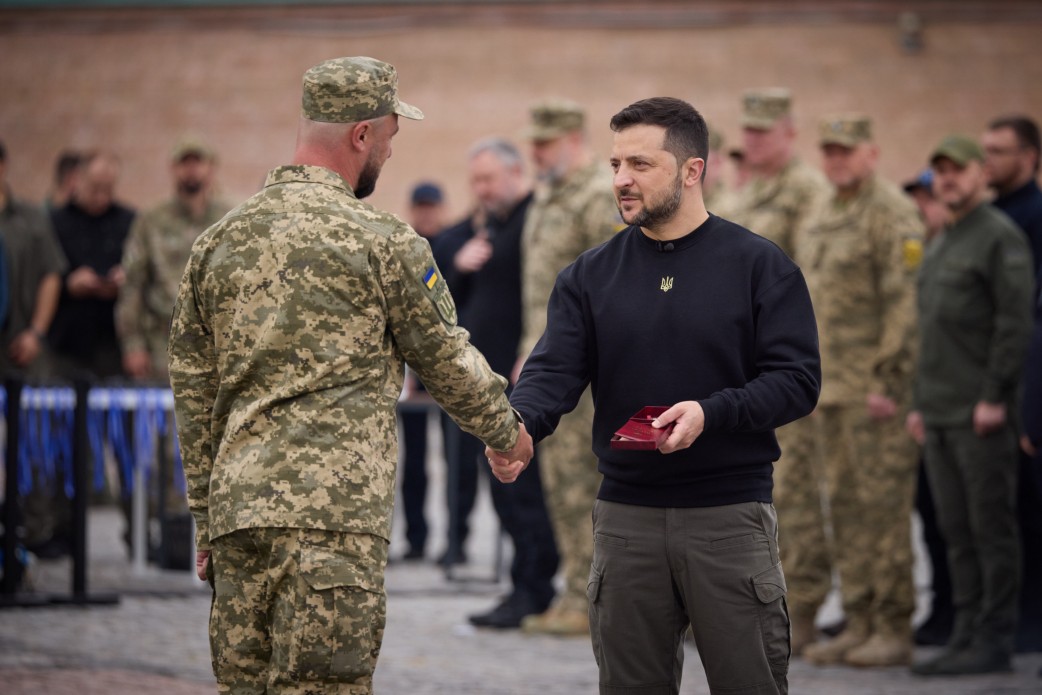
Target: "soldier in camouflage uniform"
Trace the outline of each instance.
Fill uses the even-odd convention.
[[[398,115],[419,120],[424,114],[397,99],[397,74],[392,66],[369,57],[328,60],[304,73],[302,113],[293,163],[270,171],[264,188],[197,239],[178,293],[171,334],[170,366],[191,509],[197,523],[197,574],[212,577],[214,592],[210,631],[213,665],[221,693],[370,693],[385,622],[384,570],[389,542],[397,457],[396,410],[406,363],[413,367],[432,395],[464,428],[523,467],[531,457],[532,444],[504,395],[506,380],[494,374],[457,324],[455,307],[426,242],[398,218],[361,202],[373,190],[398,128]]]
[[[577,104],[564,100],[552,100],[533,105],[528,136],[532,143],[532,153],[539,182],[526,220],[522,244],[523,330],[518,368],[530,352],[546,328],[546,307],[558,273],[584,251],[605,242],[621,228],[608,169],[594,161],[586,143],[584,110]],[[596,457],[592,453],[591,430],[593,403],[588,390],[574,411],[563,417],[554,435],[541,443],[539,450],[541,474],[562,566],[564,590],[544,614],[526,617],[521,627],[526,631],[568,635],[589,633],[589,623],[586,591],[593,552],[592,508],[600,483]]]
[[[176,143],[171,154],[171,169],[175,186],[175,196],[135,218],[124,247],[122,263],[125,279],[116,304],[116,326],[122,349],[124,371],[133,379],[165,383],[167,379],[167,345],[171,315],[180,280],[188,261],[192,245],[201,232],[218,221],[230,209],[229,205],[214,199],[212,190],[215,154],[208,144],[193,136],[184,136]]]
[[[915,606],[910,523],[918,457],[915,444],[903,429],[914,365],[915,321],[914,273],[922,256],[923,226],[914,203],[896,186],[874,175],[879,152],[872,140],[870,120],[857,114],[824,119],[819,130],[825,171],[835,190],[832,196],[817,205],[802,233],[796,259],[806,275],[818,322],[823,378],[816,418],[821,428],[826,488],[833,539],[833,558],[838,574],[847,627],[837,638],[805,647],[805,659],[816,664],[845,663],[862,667],[907,664],[912,654],[911,617]]]
[[[751,178],[716,213],[771,240],[793,259],[797,255],[797,231],[804,223],[815,201],[827,195],[829,186],[820,173],[798,159],[794,154],[795,130],[791,112],[791,96],[786,89],[749,91],[743,97],[743,153]],[[780,550],[789,590],[787,599],[792,627],[791,650],[797,656],[814,637],[814,619],[831,586],[831,572],[822,503],[819,442],[814,419],[808,416],[775,430],[783,454],[775,466],[774,497],[779,519]]]

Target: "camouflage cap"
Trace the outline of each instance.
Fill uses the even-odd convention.
[[[832,144],[852,148],[860,143],[872,141],[871,121],[867,116],[856,114],[836,115],[825,118],[819,126],[819,142],[822,146]]]
[[[771,128],[777,121],[791,114],[791,94],[789,90],[782,88],[751,90],[746,92],[743,97],[743,112],[741,122],[742,127],[765,130]]]
[[[303,76],[302,114],[307,118],[314,121],[337,123],[355,123],[395,113],[407,118],[418,120],[423,119],[423,113],[417,108],[400,101],[397,92],[397,74],[395,68],[389,64],[369,57],[346,57],[326,61],[309,69]]]
[[[189,155],[194,155],[204,160],[215,160],[216,154],[212,147],[205,141],[201,138],[192,134],[187,134],[180,137],[175,144],[171,151],[171,162],[179,162]]]
[[[959,134],[954,134],[946,137],[939,143],[930,156],[929,161],[932,165],[938,158],[948,158],[960,167],[964,167],[972,160],[984,161],[984,151],[978,142],[971,137]]]
[[[530,108],[531,125],[524,131],[524,138],[532,140],[551,140],[573,131],[580,130],[584,127],[585,113],[582,107],[577,103],[563,99],[553,99],[537,103]]]

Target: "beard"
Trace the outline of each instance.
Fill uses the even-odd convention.
[[[644,198],[644,207],[633,215],[631,220],[624,220],[629,224],[651,229],[671,220],[676,214],[681,206],[682,196],[682,176],[679,171],[671,188],[665,193],[661,199],[650,201]],[[629,189],[621,189],[620,196],[630,193]],[[624,216],[621,206],[619,206],[620,215]]]
[[[359,176],[355,192],[358,199],[364,199],[373,193],[382,167],[376,163],[376,159],[371,152]]]
[[[196,179],[186,179],[178,182],[178,190],[182,195],[194,196],[203,190],[203,182]]]

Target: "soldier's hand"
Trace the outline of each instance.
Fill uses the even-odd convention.
[[[897,405],[895,401],[881,394],[871,393],[866,396],[866,404],[869,416],[872,420],[880,421],[892,418],[897,412]]]
[[[151,356],[146,350],[136,350],[127,353],[123,358],[123,368],[127,375],[136,380],[142,380],[151,376],[152,368],[152,361]]]
[[[197,551],[196,556],[196,573],[198,578],[203,581],[207,581],[207,567],[211,552],[210,550],[206,550],[202,551]]]
[[[41,337],[31,328],[23,331],[16,336],[9,346],[8,353],[9,358],[19,367],[25,368],[32,363],[40,353],[41,347]]]
[[[921,412],[917,411],[910,411],[906,418],[905,428],[908,433],[918,445],[923,445],[925,441],[925,427]]]
[[[500,452],[487,447],[485,452],[493,474],[500,482],[507,483],[514,482],[520,474],[527,466],[534,454],[534,445],[531,438],[523,424],[519,424],[519,435],[513,448],[508,451]]]
[[[1020,447],[1024,453],[1031,457],[1036,457],[1038,454],[1038,450],[1030,438],[1026,435],[1022,435],[1020,439]]]
[[[1006,424],[1006,406],[1002,403],[990,403],[985,401],[981,401],[976,404],[973,413],[973,425],[975,433],[981,437],[988,435],[1001,429]]]
[[[704,412],[700,404],[696,401],[684,401],[674,405],[656,418],[652,423],[652,427],[661,428],[674,422],[674,427],[672,432],[659,449],[664,454],[688,448],[703,432],[705,424]]]

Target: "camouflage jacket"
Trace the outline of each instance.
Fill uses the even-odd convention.
[[[853,198],[842,200],[834,196],[817,202],[800,233],[800,242],[796,259],[807,279],[818,324],[822,370],[821,404],[863,404],[868,393],[878,393],[907,403],[914,368],[916,335],[915,274],[922,256],[922,241],[925,231],[914,203],[892,183],[873,177],[865,181]]]
[[[179,283],[187,263],[193,242],[205,229],[218,221],[230,208],[222,202],[210,201],[201,217],[195,219],[184,204],[174,198],[135,218],[124,247],[122,259],[125,280],[115,307],[116,327],[123,353],[145,350],[152,355],[156,374],[166,374],[166,348],[172,311]]]
[[[796,235],[815,201],[829,193],[828,184],[821,173],[795,158],[778,175],[768,178],[753,178],[730,199],[720,213],[726,218],[774,242],[791,258],[795,258],[798,242]]]
[[[455,307],[426,241],[396,217],[360,202],[340,175],[318,166],[286,166],[270,171],[264,188],[197,239],[175,302],[170,345],[170,371],[190,506],[197,523],[197,546],[207,548],[211,539],[246,527],[298,527],[389,536],[397,459],[396,406],[408,362],[436,400],[466,430],[500,451],[513,447],[519,427],[503,391],[507,381],[493,373],[456,322]]]
[[[522,238],[523,333],[519,354],[526,357],[545,330],[547,304],[559,272],[575,260],[581,253],[606,241],[623,228],[618,212],[609,172],[599,164],[594,163],[577,171],[560,184],[538,188],[527,216]]]

